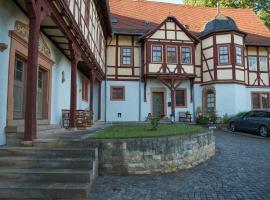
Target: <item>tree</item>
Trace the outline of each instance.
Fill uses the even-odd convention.
[[[221,7],[230,8],[252,8],[257,15],[263,20],[266,26],[270,29],[270,1],[268,0],[219,0]],[[184,0],[185,4],[195,6],[212,7],[216,7],[217,3],[218,0]]]

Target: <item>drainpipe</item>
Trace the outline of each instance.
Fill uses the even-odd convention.
[[[108,52],[107,43],[107,37],[106,39],[106,43],[105,58],[105,87],[104,85],[105,89],[105,95],[104,102],[105,100],[104,111],[104,120],[106,124],[107,122],[107,56]],[[109,45],[110,45],[114,36],[114,32],[113,31],[111,39],[109,43]]]
[[[142,54],[142,48],[141,50],[142,47],[143,48],[142,46],[141,48],[140,48],[139,47],[139,61],[140,65],[139,74],[140,79],[139,80],[139,121],[141,121],[141,83],[142,79],[141,74],[142,76],[141,72],[142,64],[142,57],[141,52]]]
[[[195,120],[196,115],[195,114],[196,110],[195,105],[195,97],[194,93],[195,89],[195,83],[193,86],[193,90],[190,92],[192,92],[191,96],[192,94],[193,104],[193,119],[195,122],[196,118]]]

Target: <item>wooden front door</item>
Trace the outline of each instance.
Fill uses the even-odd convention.
[[[23,116],[24,110],[24,91],[25,67],[25,63],[22,59],[16,58],[15,61],[14,72],[14,76],[13,95],[13,115],[14,119],[21,119],[25,116]]]
[[[153,111],[152,115],[155,116],[164,116],[164,93],[162,92],[153,92],[152,95],[152,111]]]

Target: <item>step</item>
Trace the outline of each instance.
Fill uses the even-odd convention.
[[[37,124],[37,129],[38,133],[39,131],[52,130],[61,128],[61,126],[57,124],[40,124],[38,126]],[[5,127],[5,132],[8,133],[23,133],[24,131],[24,125],[21,125],[17,126],[9,126]]]
[[[7,156],[17,156],[15,157],[22,156],[27,156],[25,157],[34,156],[40,158],[60,158],[58,157],[65,158],[96,158],[97,156],[97,149],[83,148],[52,148],[32,147],[2,147],[4,148],[0,148],[0,157]]]
[[[7,156],[3,157],[0,157],[0,169],[4,167],[10,167],[18,169],[20,168],[23,169],[32,169],[36,168],[45,169],[80,169],[78,170],[85,169],[92,169],[93,167],[93,162],[97,162],[92,158],[46,158],[26,157],[12,157]]]
[[[37,147],[54,148],[67,148],[65,147],[74,148],[94,148],[98,147],[99,144],[97,142],[96,144],[92,143],[94,142],[90,143],[86,140],[75,139],[71,140],[67,140],[61,139],[63,140],[51,139],[37,139],[33,141],[33,146]]]
[[[88,170],[66,169],[23,169],[5,168],[1,168],[0,171],[0,180],[19,182],[37,182],[35,183],[44,182],[59,182],[63,183],[67,182],[82,183],[89,183],[94,178],[92,170]]]
[[[81,200],[87,198],[90,190],[91,184],[79,183],[42,183],[20,183],[8,182],[4,181],[4,182],[0,181],[0,195],[1,199],[13,199],[11,200],[20,199],[43,199],[50,200],[54,199],[63,200]]]

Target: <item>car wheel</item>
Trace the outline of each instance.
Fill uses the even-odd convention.
[[[231,123],[230,124],[230,129],[232,132],[236,132],[237,129],[235,123],[233,122]]]
[[[269,132],[269,131],[267,127],[263,125],[264,126],[260,126],[259,130],[259,134],[263,137],[264,137],[268,136]]]

